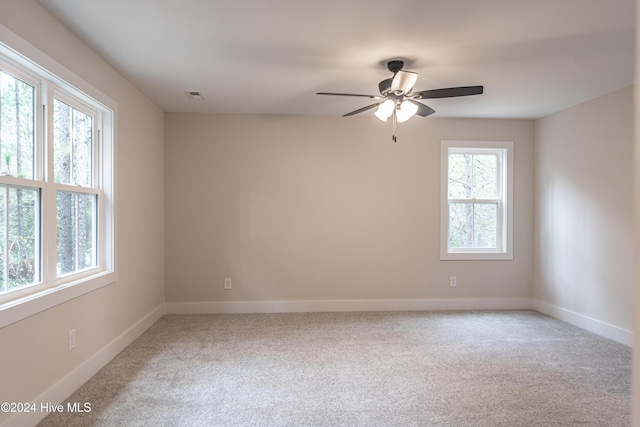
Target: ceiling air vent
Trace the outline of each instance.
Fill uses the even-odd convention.
[[[204,99],[204,98],[200,92],[196,91],[185,91],[186,94],[188,98],[195,100],[200,100]]]

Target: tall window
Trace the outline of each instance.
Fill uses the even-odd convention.
[[[442,141],[442,176],[441,241],[441,259],[512,259],[512,184],[513,142],[463,141]]]
[[[97,224],[96,212],[97,199],[99,192],[94,185],[94,143],[95,133],[94,124],[96,114],[80,107],[74,107],[54,97],[53,104],[53,169],[56,186],[57,260],[57,275],[73,273],[96,265],[97,257],[95,240],[96,234],[95,228]]]
[[[4,312],[20,304],[78,285],[77,289],[56,298],[53,304],[115,281],[114,227],[113,110],[70,84],[0,43],[0,327],[18,319],[14,316],[7,317]],[[22,310],[20,316],[30,315],[29,311]],[[39,302],[40,309],[48,305]]]

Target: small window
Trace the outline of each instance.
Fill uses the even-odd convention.
[[[513,259],[512,244],[512,184],[513,142],[465,141],[443,141],[441,151],[442,175],[441,226],[441,260],[474,260]]]

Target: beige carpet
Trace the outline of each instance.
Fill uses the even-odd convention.
[[[69,398],[69,402],[91,402],[91,413],[49,415],[40,426],[512,426],[630,426],[631,400],[631,349],[533,311],[493,311],[489,312],[386,312],[165,316]]]

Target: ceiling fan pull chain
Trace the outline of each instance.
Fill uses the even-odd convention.
[[[397,123],[396,116],[395,111],[394,111],[392,120],[393,126],[393,134],[392,138],[393,142],[397,142],[396,133],[396,121]]]

